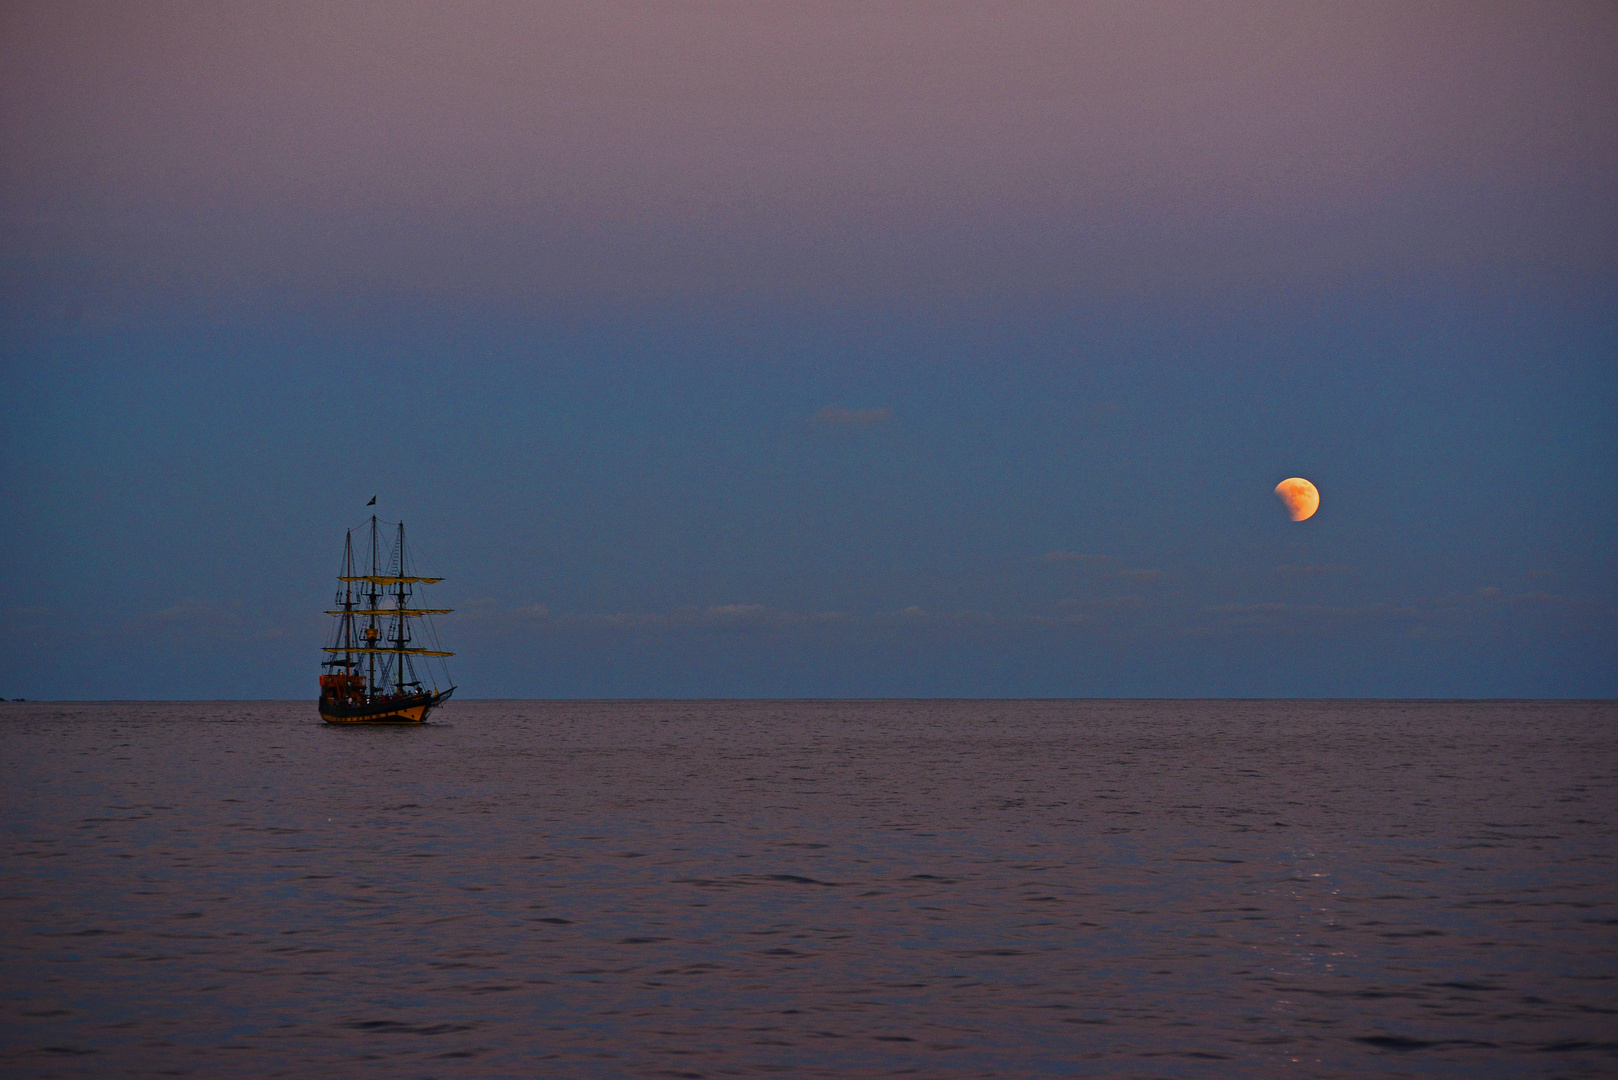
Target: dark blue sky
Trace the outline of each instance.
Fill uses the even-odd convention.
[[[452,671],[470,696],[1611,696],[1618,688],[1616,177],[1612,9],[1563,5],[1536,22],[1505,6],[1342,18],[1351,8],[1248,5],[1230,41],[1113,15],[1051,46],[1051,26],[937,20],[918,29],[898,7],[881,26],[835,5],[808,22],[755,17],[722,41],[667,7],[661,76],[684,97],[569,73],[557,35],[633,64],[645,32],[628,8],[536,28],[526,8],[423,9],[388,25],[319,27],[325,9],[289,7],[257,26],[181,8],[132,31],[114,8],[19,8],[8,16],[0,453],[0,695],[42,697],[311,697],[343,534],[375,493],[383,518],[406,520],[420,565],[437,573]],[[1270,490],[1294,474],[1319,485],[1321,512],[1292,524]],[[1118,57],[1115,84],[1066,79],[1060,47]],[[1198,77],[1167,82],[1145,59],[1177,48]],[[944,36],[966,57],[942,75],[926,63]],[[206,59],[199,77],[163,63],[184,46]],[[840,95],[826,71],[866,72],[860,92]],[[537,85],[545,122],[515,123]],[[770,49],[801,61],[776,76]]]

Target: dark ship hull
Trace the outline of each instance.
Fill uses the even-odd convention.
[[[320,698],[319,709],[322,719],[331,724],[423,724],[432,710],[452,695],[454,688],[440,692],[433,691],[389,697],[369,702],[346,702],[327,697]]]

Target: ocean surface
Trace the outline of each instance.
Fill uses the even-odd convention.
[[[1618,1074],[1618,702],[982,701],[454,702],[422,729],[339,729],[319,723],[312,702],[1,704],[0,1073],[6,1076],[739,1077],[743,1076],[1098,1077],[1314,1076],[1592,1077]]]

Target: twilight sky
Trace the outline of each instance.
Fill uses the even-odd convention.
[[[1618,687],[1618,12],[1612,4],[590,3],[5,4],[0,22],[0,694],[10,697],[312,697],[343,534],[375,493],[383,518],[406,520],[421,566],[446,575],[439,631],[467,696],[1612,696]],[[1321,511],[1293,524],[1270,491],[1290,475],[1319,485]]]

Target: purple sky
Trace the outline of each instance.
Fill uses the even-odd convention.
[[[1602,694],[1618,693],[1613,423],[1618,404],[1618,9],[1610,4],[591,4],[9,4],[0,10],[0,387],[11,413],[0,443],[0,692],[33,696],[300,696],[312,683],[325,586],[346,528],[372,493],[443,563],[469,694]],[[1321,485],[1322,513],[1300,526],[1279,519],[1269,489],[1292,474]],[[63,611],[73,603],[103,612],[91,630]]]
[[[43,4],[7,6],[3,69],[6,223],[21,242],[105,264],[217,287],[378,288],[619,296],[714,291],[991,290],[1336,283],[1372,268],[1420,273],[1547,255],[1586,267],[1608,256],[1613,235],[1586,227],[1618,175],[1618,12],[1601,4],[381,4]]]

